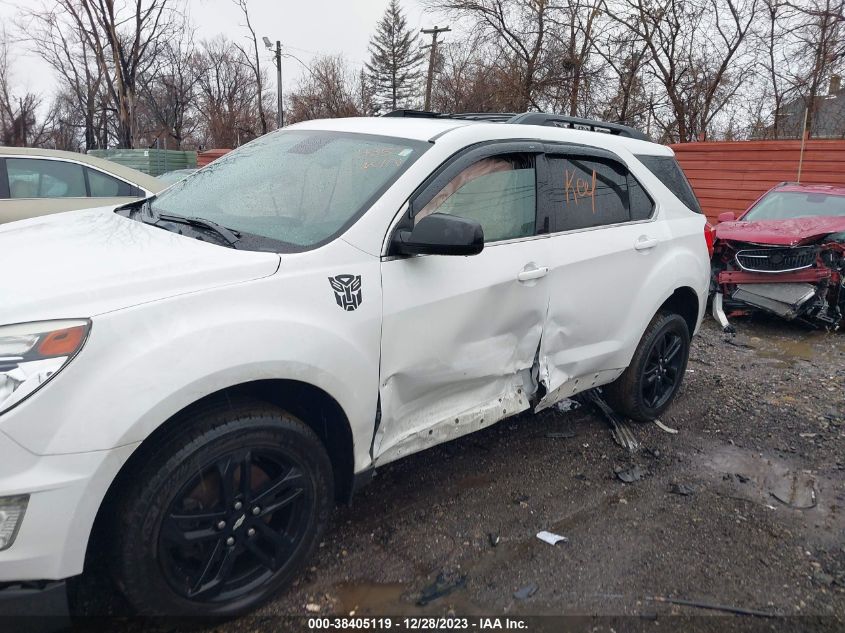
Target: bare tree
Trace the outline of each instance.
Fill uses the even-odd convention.
[[[48,115],[49,125],[45,127],[41,145],[48,148],[69,151],[86,152],[88,148],[85,141],[86,125],[83,115],[78,106],[76,96],[65,86],[56,94]]]
[[[68,108],[74,107],[79,112],[79,123],[83,130],[85,151],[102,147],[102,137],[98,133],[98,115],[102,114],[103,92],[105,88],[105,75],[103,66],[99,64],[82,29],[59,5],[48,8],[42,7],[24,9],[18,21],[18,29],[28,37],[34,51],[52,67],[59,77],[60,87],[57,97],[63,104],[62,110],[67,114]],[[72,98],[73,106],[67,99]]]
[[[181,0],[63,0],[55,0],[56,11],[64,13],[72,22],[91,53],[103,76],[117,118],[116,135],[119,147],[133,147],[136,139],[136,105],[139,80],[154,63],[163,45],[183,28],[184,13],[181,9]]]
[[[644,128],[648,128],[648,113],[652,106],[652,99],[648,93],[644,77],[646,66],[649,60],[648,47],[643,41],[627,31],[608,29],[601,41],[596,43],[595,50],[606,66],[608,80],[606,84],[613,87],[603,95],[602,102],[596,114],[602,119]]]
[[[197,120],[194,115],[196,94],[200,78],[194,58],[197,54],[192,30],[183,31],[183,37],[167,43],[162,47],[155,70],[141,77],[140,83],[141,104],[153,127],[152,136],[157,139],[165,138],[165,145],[180,150],[183,143],[193,130]],[[167,138],[171,139],[172,144],[167,142]]]
[[[770,133],[766,133],[766,116],[761,107],[756,114],[758,133],[769,135],[775,139],[779,138],[781,131],[781,111],[790,92],[790,86],[783,72],[790,68],[790,58],[796,51],[791,39],[794,34],[795,10],[784,0],[763,0],[762,12],[766,19],[765,26],[758,35],[759,44],[763,58],[761,64],[765,74],[765,81],[759,92],[760,99],[770,103],[771,119]]]
[[[199,146],[224,148],[237,146],[259,136],[261,131],[257,107],[258,91],[251,71],[245,63],[239,50],[226,38],[219,36],[215,39],[204,43],[201,51],[192,58],[198,78],[196,103],[198,114],[202,124],[196,139]]]
[[[12,70],[10,61],[7,35],[4,29],[0,29],[0,144],[8,146],[26,146],[40,143],[45,129],[43,123],[40,128],[36,127],[36,111],[42,101],[38,96],[29,92],[19,94],[12,88]]]
[[[654,110],[654,117],[662,124],[665,140],[692,141],[706,135],[714,119],[728,103],[743,81],[753,68],[752,64],[741,64],[739,54],[757,14],[759,0],[660,0],[656,3],[649,0],[621,0],[620,5],[610,10],[611,15],[646,44],[650,56],[649,69],[665,92],[669,105],[669,117],[661,120],[661,112]]]
[[[820,105],[820,99],[832,74],[841,74],[845,63],[845,0],[806,0],[791,6],[801,15],[802,24],[796,31],[799,41],[799,55],[804,59],[811,60],[809,66],[795,78],[798,88],[803,97],[807,115],[806,120],[806,129],[812,132]]]
[[[443,12],[455,20],[469,22],[485,36],[489,44],[496,49],[500,72],[508,75],[514,73],[517,82],[508,104],[510,110],[523,111],[533,108],[539,109],[539,93],[548,78],[543,75],[555,66],[545,63],[544,53],[548,47],[550,16],[554,9],[550,0],[514,0],[507,2],[500,0],[426,0],[424,4],[431,9]]]
[[[264,87],[266,83],[266,77],[262,71],[260,59],[258,39],[250,19],[247,0],[234,0],[242,11],[251,42],[251,51],[248,53],[240,44],[236,44],[237,48],[241,51],[243,58],[249,66],[252,71],[257,87],[257,106],[260,124],[261,134],[266,134],[268,130],[268,125],[264,105]]]
[[[595,42],[595,30],[604,5],[604,0],[570,0],[551,13],[548,20],[557,27],[549,29],[549,37],[561,47],[557,59],[551,58],[546,60],[548,75],[553,76],[555,67],[561,70],[560,80],[554,83],[567,87],[568,97],[567,111],[570,116],[579,115],[579,105],[583,100],[584,85],[587,80],[591,56],[594,52]]]
[[[360,86],[355,83],[360,80],[349,68],[343,57],[339,55],[327,55],[315,59],[306,73],[300,80],[296,89],[289,94],[290,105],[289,118],[291,123],[304,120],[353,116],[360,116],[358,95]]]
[[[433,86],[432,106],[436,111],[451,112],[473,112],[494,111],[501,108],[499,101],[501,82],[496,81],[497,69],[490,64],[484,50],[482,39],[477,33],[470,36],[445,43],[439,47],[435,68],[435,78]]]

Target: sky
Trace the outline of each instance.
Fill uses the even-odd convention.
[[[360,66],[368,57],[368,42],[388,3],[387,0],[248,0],[251,21],[260,40],[265,35],[272,41],[280,40],[287,51],[307,64],[314,55],[342,53],[353,65]],[[197,39],[209,39],[220,33],[233,40],[244,37],[248,34],[242,14],[233,0],[186,0],[192,22],[197,27]],[[12,45],[13,85],[16,90],[27,90],[40,94],[48,100],[54,89],[54,76],[44,62],[28,51],[25,43],[17,42]],[[416,31],[444,22],[424,10],[419,0],[401,0],[410,27]],[[49,0],[0,0],[0,22],[11,35],[13,30],[12,22],[21,7],[29,7],[35,4],[50,4]],[[299,62],[287,57],[283,62],[283,87],[285,91],[292,89],[303,69]],[[271,53],[267,52],[265,60],[275,88],[275,75]]]

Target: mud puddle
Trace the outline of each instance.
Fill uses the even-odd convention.
[[[831,343],[839,340],[837,333],[831,333],[821,330],[807,330],[796,326],[795,330],[790,330],[789,336],[784,335],[782,325],[776,328],[771,323],[761,322],[756,324],[754,334],[749,336],[738,335],[736,344],[751,351],[765,364],[769,364],[778,368],[787,368],[817,360],[819,356],[829,350]]]
[[[335,586],[331,593],[333,600],[335,613],[339,615],[372,616],[421,616],[444,613],[445,607],[463,615],[484,614],[485,610],[472,603],[469,599],[465,586],[459,587],[445,595],[438,597],[424,605],[417,604],[427,585],[426,579],[419,579],[412,585],[397,583],[379,583],[366,580],[346,582]]]
[[[824,528],[825,540],[829,540],[833,534],[841,534],[845,528],[843,482],[823,475],[815,471],[798,468],[785,459],[732,446],[721,446],[702,455],[702,464],[719,476],[714,492],[719,495],[759,503],[774,511],[790,513],[809,528]]]

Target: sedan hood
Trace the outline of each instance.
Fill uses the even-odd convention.
[[[781,220],[742,221],[722,222],[715,227],[715,238],[721,240],[783,246],[792,246],[806,242],[812,242],[829,234],[838,232],[845,231],[845,217],[819,216]]]
[[[0,226],[0,324],[60,318],[87,317],[177,295],[256,279],[274,274],[281,260],[277,254],[234,250],[177,234],[117,215],[110,207],[47,216]]]

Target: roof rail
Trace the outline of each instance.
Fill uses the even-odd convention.
[[[574,129],[604,133],[641,140],[650,141],[651,139],[644,133],[631,127],[620,124],[568,116],[538,112],[514,113],[443,113],[420,110],[409,110],[395,110],[382,116],[395,117],[420,118],[454,119],[515,124],[547,126]]]
[[[467,120],[471,120],[485,122],[492,122],[509,123],[513,118],[517,116],[517,113],[479,113],[469,112],[467,113],[458,113],[447,115],[451,118]]]
[[[620,124],[568,116],[535,112],[528,112],[516,116],[508,122],[514,124],[540,125],[598,132],[647,141],[651,140],[646,134],[631,127]]]
[[[492,122],[500,122],[505,123],[517,115],[516,113],[483,113],[477,112],[455,113],[444,113],[422,110],[403,109],[391,111],[381,116],[388,117],[425,118],[452,119],[469,120]]]

